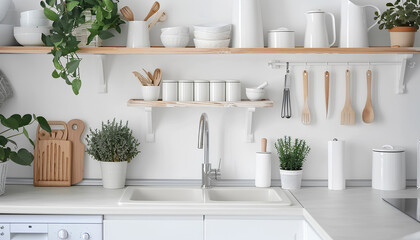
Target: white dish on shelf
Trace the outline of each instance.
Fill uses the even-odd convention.
[[[162,34],[161,37],[162,44],[167,48],[185,48],[188,44],[190,40],[190,39],[189,35],[174,35]]]
[[[21,12],[21,18],[37,19],[40,18],[46,18],[45,14],[44,13],[43,9],[35,9],[37,10],[33,10],[25,11]]]
[[[230,39],[224,40],[203,40],[194,38],[195,47],[198,48],[225,48],[229,47]]]
[[[29,27],[46,26],[51,26],[52,22],[46,18],[35,18],[21,17],[20,20],[20,25],[23,27]]]
[[[218,33],[213,33],[201,31],[194,31],[194,36],[196,39],[205,40],[225,40],[230,39],[231,33],[231,31],[220,32]]]
[[[231,31],[232,27],[232,24],[207,24],[203,25],[198,25],[194,26],[194,31],[198,31],[212,33],[217,33]]]
[[[44,34],[49,34],[49,32],[51,28],[49,27],[14,27],[14,36],[17,42],[22,45],[25,46],[43,46],[44,44],[41,38],[43,33]]]
[[[14,28],[14,26],[13,25],[5,24],[0,24],[0,46],[9,46],[16,45],[16,43],[13,30]]]
[[[257,101],[262,100],[265,92],[265,89],[251,88],[246,88],[246,95],[249,100],[253,101]]]
[[[177,26],[179,27],[174,27],[162,28],[161,30],[162,34],[167,35],[165,34],[172,35],[189,35],[189,27],[181,26]]]

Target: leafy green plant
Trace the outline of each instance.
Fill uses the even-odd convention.
[[[0,132],[0,162],[4,162],[9,159],[16,163],[20,165],[25,165],[30,166],[34,158],[33,154],[26,149],[22,148],[18,150],[16,150],[18,147],[16,142],[11,139],[20,135],[24,135],[35,148],[34,142],[30,138],[27,130],[25,127],[30,125],[36,121],[38,122],[42,129],[48,132],[51,132],[51,129],[47,121],[43,117],[34,115],[27,114],[22,116],[18,114],[15,114],[8,118],[7,118],[0,114],[0,123],[5,129]],[[13,133],[7,136],[4,134],[12,132]],[[9,145],[14,145],[14,149],[9,147]]]
[[[293,171],[302,170],[302,166],[305,159],[309,153],[311,149],[307,144],[305,140],[295,139],[292,145],[292,140],[290,136],[286,136],[282,139],[277,139],[277,142],[275,144],[280,162],[280,166],[282,170],[291,170]]]
[[[137,149],[140,144],[137,139],[133,135],[132,130],[128,126],[128,121],[124,126],[120,120],[119,124],[114,118],[112,122],[108,120],[106,124],[102,122],[102,126],[101,130],[96,129],[94,130],[90,129],[90,133],[87,135],[86,139],[88,148],[87,153],[95,159],[99,161],[106,162],[120,162],[127,161],[129,162],[136,156],[141,152]]]
[[[93,23],[91,28],[88,29],[90,33],[87,44],[93,40],[96,35],[103,39],[108,39],[115,35],[109,31],[114,28],[118,33],[121,33],[120,25],[124,23],[120,18],[117,11],[117,6],[118,0],[102,0],[42,0],[40,3],[44,10],[45,16],[53,22],[49,35],[42,35],[42,41],[48,46],[52,47],[50,54],[54,55],[53,62],[55,69],[52,73],[52,78],[61,78],[65,80],[66,84],[71,85],[74,94],[78,95],[82,84],[80,74],[79,65],[82,59],[78,55],[76,51],[80,49],[78,46],[80,42],[73,34],[73,30],[86,22],[85,11],[90,11],[92,15],[96,15],[96,19]]]
[[[419,29],[420,21],[420,5],[418,0],[405,0],[407,1],[396,0],[395,3],[388,2],[385,6],[390,7],[380,15],[376,10],[374,19],[379,21],[379,29],[391,29],[394,27],[406,26],[410,27],[414,27],[415,29]]]

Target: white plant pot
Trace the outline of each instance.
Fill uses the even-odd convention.
[[[280,169],[281,183],[283,189],[293,190],[294,189],[299,189],[301,188],[302,176],[303,170],[294,171],[284,170]]]
[[[101,166],[103,187],[109,189],[115,189],[124,188],[125,186],[126,177],[127,165],[128,162],[100,162]]]
[[[144,100],[147,101],[157,101],[159,99],[160,91],[160,86],[142,86],[142,91]]]
[[[5,192],[5,186],[6,182],[7,172],[8,161],[4,162],[0,162],[0,195],[3,195]]]

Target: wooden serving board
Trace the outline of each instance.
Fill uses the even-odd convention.
[[[68,136],[68,140],[72,142],[72,184],[77,184],[83,180],[84,161],[85,149],[85,145],[81,141],[81,136],[85,128],[85,125],[83,121],[78,119],[74,119],[67,122]]]

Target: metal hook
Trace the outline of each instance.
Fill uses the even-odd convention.
[[[368,62],[368,70],[371,70],[371,64],[372,63]]]
[[[291,72],[289,70],[289,62],[287,62],[286,65],[286,73],[287,73]]]

